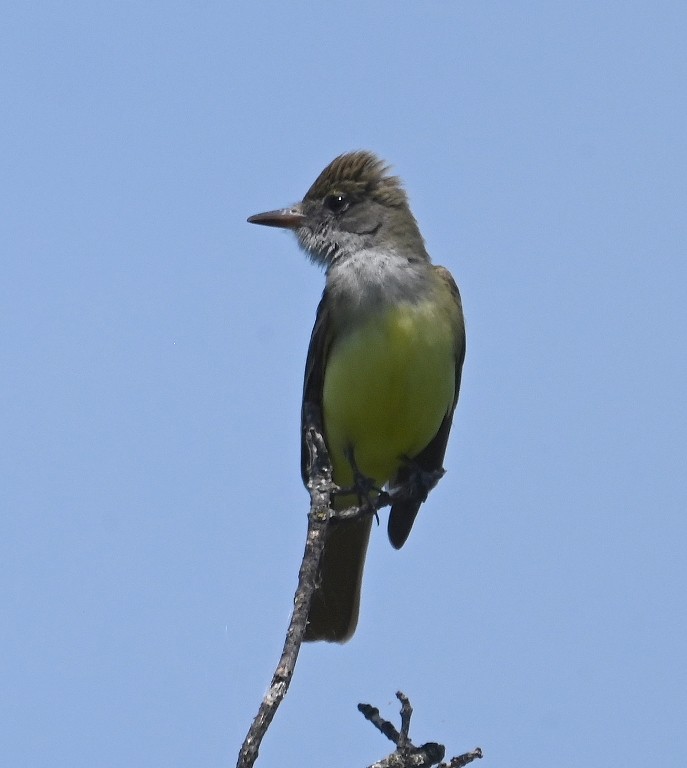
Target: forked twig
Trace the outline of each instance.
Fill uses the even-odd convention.
[[[415,748],[409,737],[410,723],[413,711],[407,696],[400,691],[395,694],[401,703],[401,731],[396,730],[392,723],[381,716],[378,709],[368,704],[359,704],[358,709],[364,716],[371,723],[396,746],[395,750],[385,758],[373,764],[370,768],[428,768],[435,765],[439,768],[461,768],[475,760],[483,757],[482,750],[479,748],[452,758],[449,763],[441,762],[445,755],[445,746],[431,741]]]

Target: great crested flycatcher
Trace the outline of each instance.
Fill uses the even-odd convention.
[[[405,543],[420,506],[439,477],[458,396],[465,349],[464,321],[458,287],[447,269],[432,265],[400,180],[370,151],[357,151],[338,156],[320,174],[301,202],[291,207],[250,216],[249,222],[293,230],[301,247],[313,261],[326,269],[326,286],[317,311],[306,362],[303,403],[314,406],[320,416],[337,486],[334,507],[341,509],[363,500],[371,504],[384,485],[393,500],[388,523],[389,540],[397,550]],[[371,514],[357,520],[331,520],[320,567],[320,579],[310,607],[306,639],[344,642],[352,636],[357,625],[363,568],[372,520]],[[307,486],[310,459],[302,421],[301,473]]]

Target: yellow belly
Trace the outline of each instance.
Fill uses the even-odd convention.
[[[374,316],[344,333],[331,350],[326,369],[323,392],[323,410],[325,431],[333,465],[335,482],[343,487],[351,487],[353,480],[353,473],[346,455],[351,449],[360,472],[381,486],[395,475],[404,457],[414,457],[430,442],[453,403],[455,387],[455,357],[453,331],[447,314],[436,311],[436,305],[428,302],[415,305],[404,304]]]

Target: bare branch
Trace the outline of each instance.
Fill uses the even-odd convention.
[[[439,768],[462,768],[476,759],[482,758],[482,752],[480,748],[453,758],[448,764],[441,762],[445,755],[445,746],[431,741],[416,748],[409,739],[410,722],[413,711],[407,696],[399,691],[396,695],[401,703],[401,728],[398,732],[392,723],[381,717],[378,709],[368,704],[359,704],[358,709],[379,731],[395,744],[396,749],[384,759],[373,764],[370,768],[429,768],[435,765]]]
[[[310,448],[311,462],[309,489],[311,501],[305,550],[299,573],[298,584],[294,598],[294,607],[286,635],[283,651],[270,685],[239,752],[237,768],[251,768],[256,761],[262,740],[275,714],[289,687],[303,640],[311,600],[317,581],[318,568],[324,546],[326,530],[331,515],[330,498],[335,487],[332,481],[332,470],[328,454],[317,418],[314,414],[308,424],[306,439]]]

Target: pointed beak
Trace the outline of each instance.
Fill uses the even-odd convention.
[[[249,217],[247,221],[251,223],[287,229],[296,229],[304,223],[306,217],[302,212],[300,204],[297,204],[289,208],[275,210],[257,214]]]

